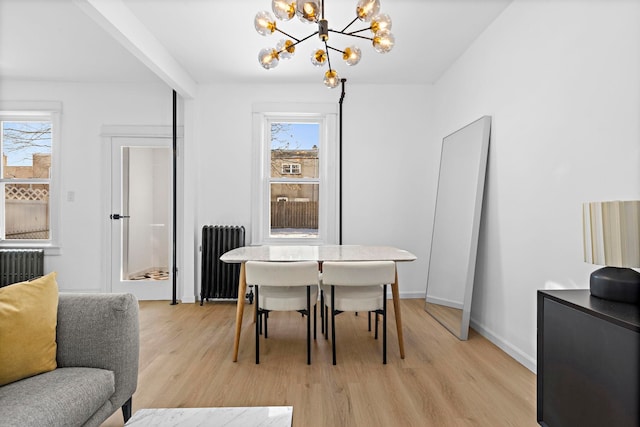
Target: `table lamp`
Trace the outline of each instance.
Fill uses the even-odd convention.
[[[583,210],[584,260],[589,263],[606,266],[593,272],[590,277],[590,289],[591,295],[608,300],[632,303],[640,303],[640,273],[632,269],[640,267],[640,201],[607,201],[599,202],[583,203]]]

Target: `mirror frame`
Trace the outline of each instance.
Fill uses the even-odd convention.
[[[425,310],[462,341],[466,340],[468,335],[478,241],[490,137],[491,116],[484,116],[443,138],[430,253],[425,300]]]

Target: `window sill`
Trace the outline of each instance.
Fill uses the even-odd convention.
[[[261,243],[257,244],[268,245],[275,245],[273,246],[282,245],[289,245],[314,246],[318,246],[326,244],[324,240],[319,238],[287,238],[284,237],[280,238],[270,238],[262,239]]]

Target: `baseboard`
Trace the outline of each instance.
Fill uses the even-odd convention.
[[[400,299],[424,299],[425,295],[424,291],[420,292],[400,292]],[[388,295],[391,295],[389,291]]]
[[[447,307],[463,310],[463,304],[449,300],[440,298],[428,297],[426,299],[427,304],[428,303],[440,305]]]
[[[184,294],[181,298],[180,301],[183,303],[195,303],[196,301],[196,297],[193,295]]]
[[[537,371],[537,364],[536,359],[531,357],[496,334],[492,331],[480,325],[471,317],[470,322],[470,327],[476,331],[517,361],[535,374]]]

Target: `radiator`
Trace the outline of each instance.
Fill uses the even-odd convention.
[[[206,225],[202,230],[202,238],[201,297],[200,306],[204,300],[215,299],[238,299],[240,264],[230,264],[220,261],[220,256],[226,252],[235,248],[245,246],[245,228],[241,226]]]
[[[41,249],[0,249],[0,287],[19,282],[28,280],[42,276],[44,268],[44,251]]]

